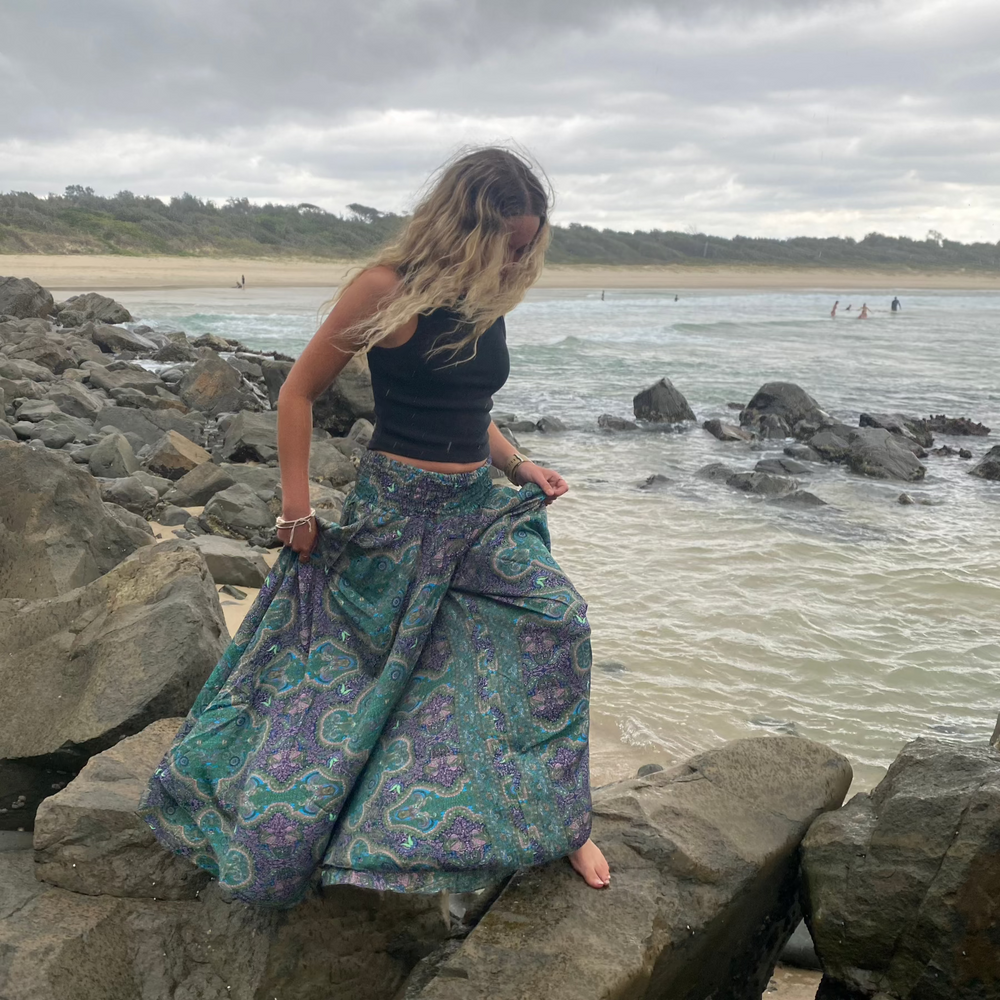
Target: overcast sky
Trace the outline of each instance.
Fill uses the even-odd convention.
[[[70,183],[164,197],[188,191],[204,198],[316,203],[340,214],[351,201],[404,212],[428,173],[463,143],[515,140],[530,150],[547,171],[557,194],[556,220],[625,229],[687,229],[727,236],[862,235],[872,230],[922,238],[930,228],[960,240],[1000,241],[1000,2],[993,0],[574,0],[157,0],[2,0],[0,43],[0,191],[60,192]]]

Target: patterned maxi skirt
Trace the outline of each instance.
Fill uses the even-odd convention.
[[[523,867],[567,855],[587,841],[590,828],[588,749],[590,650],[586,605],[551,556],[542,494],[534,485],[520,491],[493,485],[486,468],[458,476],[429,473],[368,452],[339,525],[322,525],[317,549],[306,565],[286,548],[148,785],[140,810],[161,843],[206,869],[243,901],[292,906],[315,880],[402,891],[471,891]]]

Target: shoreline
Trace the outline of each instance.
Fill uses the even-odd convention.
[[[90,255],[4,254],[0,256],[0,273],[33,279],[45,287],[58,291],[131,291],[197,288],[235,288],[240,275],[248,275],[248,288],[306,287],[335,288],[358,262],[327,259]],[[834,294],[875,290],[898,292],[929,290],[954,291],[1000,291],[1000,273],[801,268],[746,266],[693,267],[684,265],[655,265],[621,266],[573,264],[548,266],[534,288],[547,289],[671,290],[679,292],[705,290],[790,291],[820,291]]]

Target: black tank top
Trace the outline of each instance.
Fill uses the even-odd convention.
[[[488,434],[493,394],[503,386],[510,372],[504,318],[498,318],[473,345],[464,346],[456,357],[446,351],[427,358],[427,353],[440,343],[458,341],[467,330],[457,313],[440,309],[419,317],[416,330],[408,342],[396,348],[371,347],[368,354],[375,404],[376,428],[367,448],[419,460],[446,463],[472,463],[487,459],[490,454]]]

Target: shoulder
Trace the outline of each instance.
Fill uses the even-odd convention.
[[[377,301],[392,295],[399,287],[401,280],[398,274],[391,268],[387,266],[377,266],[365,270],[355,277],[345,291],[345,295],[350,294],[352,298]]]

